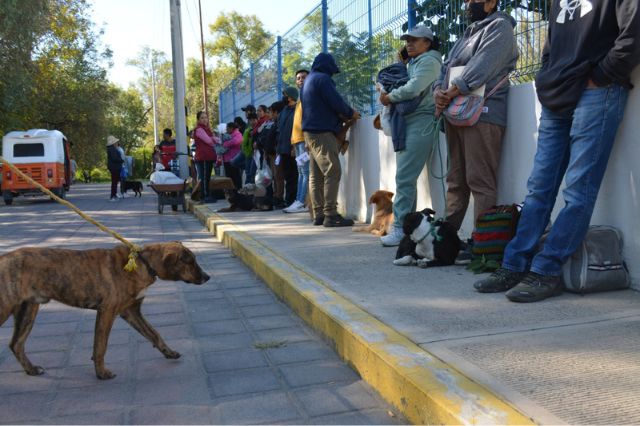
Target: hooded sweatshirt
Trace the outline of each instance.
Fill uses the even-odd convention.
[[[440,76],[433,85],[434,90],[440,87],[444,89],[448,87],[446,79],[449,67],[465,66],[464,72],[449,83],[458,87],[462,95],[466,95],[485,84],[485,96],[505,77],[514,70],[519,55],[516,41],[513,30],[517,21],[504,12],[499,11],[491,14],[483,20],[472,23],[466,29],[462,37],[454,45],[442,67]],[[490,97],[485,100],[483,112],[478,121],[507,126],[507,99],[509,88],[508,80]]]
[[[549,32],[542,59],[542,66],[536,77],[537,95],[542,105],[554,111],[563,111],[575,108],[590,78],[597,86],[606,86],[612,83],[631,89],[630,75],[633,69],[640,61],[640,8],[638,0],[578,0],[565,4],[560,1],[553,1],[549,18]]]
[[[291,139],[294,117],[296,106],[294,105],[287,105],[280,113],[278,117],[278,131],[277,154],[291,154]]]
[[[331,77],[340,71],[332,55],[325,53],[321,53],[316,56],[312,65],[311,72],[307,77],[303,86],[301,95],[302,113],[302,130],[306,132],[315,133],[331,132],[336,133],[340,130],[343,121],[341,117],[350,118],[354,115],[352,108],[345,102],[336,89],[335,83]]]

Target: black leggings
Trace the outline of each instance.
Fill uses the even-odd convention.
[[[209,196],[209,183],[211,178],[213,167],[213,161],[207,160],[202,161],[195,161],[196,170],[197,170],[198,179],[201,183],[202,194],[203,200]]]

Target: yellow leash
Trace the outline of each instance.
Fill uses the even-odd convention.
[[[15,166],[0,156],[0,161],[10,168],[15,173],[36,187],[56,201],[68,207],[90,223],[96,226],[101,230],[111,235],[126,245],[130,250],[127,263],[124,268],[124,271],[131,272],[137,269],[136,258],[138,257],[138,253],[142,250],[141,247],[130,242],[116,232],[105,226],[96,220],[84,213],[73,204],[57,196],[51,191],[21,171]]]

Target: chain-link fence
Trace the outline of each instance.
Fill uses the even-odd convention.
[[[440,50],[445,56],[458,38],[462,35],[466,26],[464,0],[323,0],[284,35],[258,60],[220,93],[220,121],[229,121],[241,113],[240,108],[249,103],[256,105],[263,104],[268,105],[281,97],[282,88],[295,83],[295,72],[299,69],[309,69],[314,57],[323,50],[333,54],[342,72],[333,77],[339,91],[353,107],[365,114],[375,114],[377,107],[374,80],[379,70],[397,60],[397,53],[403,44],[398,38],[409,28],[419,24],[430,26],[440,42]],[[515,32],[520,55],[512,81],[523,82],[532,80],[540,66],[541,56],[547,33],[548,0],[499,0],[498,8],[513,17],[516,22]]]

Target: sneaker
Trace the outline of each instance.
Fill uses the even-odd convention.
[[[307,212],[310,210],[306,207],[305,207],[303,203],[299,203],[298,201],[298,205],[296,207],[288,209],[287,213],[300,213]]]
[[[283,209],[283,212],[286,213],[290,213],[290,210],[298,208],[298,207],[303,204],[301,203],[297,200],[295,200],[291,205]]]
[[[400,227],[392,226],[390,232],[386,235],[381,237],[380,240],[383,246],[387,247],[391,247],[398,246],[403,238],[404,237],[404,233]]]
[[[111,202],[114,202],[118,200],[118,198],[116,197],[112,197],[108,200]]]
[[[547,298],[561,294],[563,290],[563,287],[560,276],[541,275],[530,271],[518,284],[506,293],[506,296],[510,301],[524,303],[541,301]]]
[[[492,293],[503,292],[511,289],[517,285],[527,273],[521,272],[516,272],[503,268],[498,268],[488,278],[474,282],[474,288],[481,293]]]
[[[313,223],[314,226],[320,226],[324,224],[325,217],[322,213],[322,215],[319,215],[314,218]]]
[[[473,256],[470,250],[466,249],[459,251],[459,252],[455,260],[455,265],[465,265],[470,264]]]
[[[117,194],[117,198],[123,199],[124,198],[124,194]]]
[[[338,214],[334,215],[325,217],[323,224],[324,227],[340,227],[353,226],[354,222],[353,220],[347,218],[343,218],[341,215]]]

